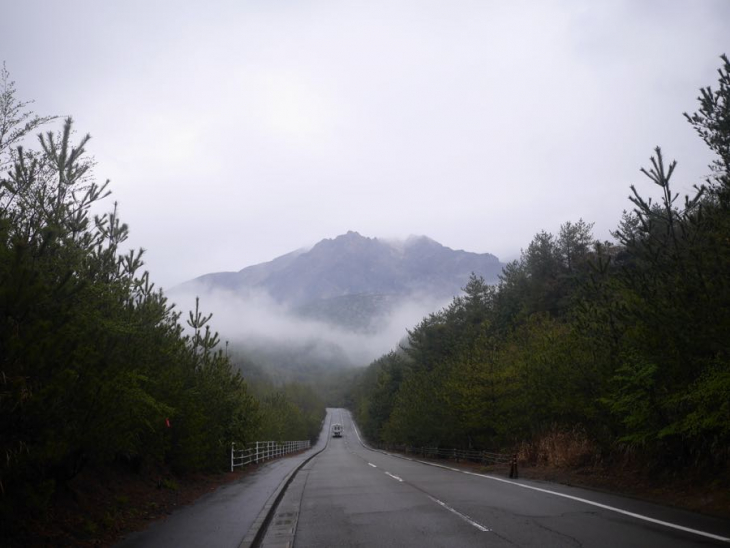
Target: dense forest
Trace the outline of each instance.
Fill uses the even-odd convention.
[[[706,469],[726,468],[730,457],[730,125],[730,62],[723,55],[717,88],[701,89],[698,112],[684,116],[716,156],[708,179],[682,200],[673,189],[675,162],[668,162],[658,147],[644,173],[647,188],[631,187],[630,206],[618,223],[611,242],[599,242],[592,236],[592,225],[582,220],[564,223],[557,235],[540,231],[517,259],[506,267],[497,286],[489,286],[475,276],[447,308],[429,316],[411,330],[397,350],[378,359],[355,381],[350,401],[365,434],[373,441],[416,446],[517,450],[529,457],[549,443],[576,446],[576,460],[633,455],[664,469],[690,464]]]
[[[587,221],[565,222],[557,235],[541,231],[492,287],[475,275],[450,306],[423,319],[394,352],[379,358],[353,380],[351,371],[333,372],[318,389],[298,382],[276,383],[260,368],[223,350],[203,301],[187,314],[177,311],[143,269],[143,250],[124,250],[129,231],[115,203],[101,214],[111,184],[94,178],[95,161],[86,153],[90,137],[75,135],[72,120],[36,116],[17,95],[6,70],[0,76],[0,518],[1,530],[32,514],[41,514],[68,482],[89,468],[113,464],[136,470],[155,464],[178,474],[223,469],[228,463],[229,444],[264,439],[313,439],[319,431],[325,404],[347,400],[366,436],[377,442],[533,452],[548,440],[579,446],[578,457],[636,454],[666,469],[689,464],[709,469],[726,468],[730,453],[730,64],[724,55],[717,88],[701,89],[698,112],[684,116],[716,156],[708,179],[682,200],[672,188],[675,167],[657,147],[645,174],[648,190],[631,187],[631,207],[618,222],[611,242],[597,242]],[[34,133],[59,122],[60,130],[42,132],[33,143]]]
[[[2,529],[17,524],[18,518],[41,514],[59,491],[87,468],[116,462],[137,470],[154,463],[178,474],[222,469],[228,465],[230,444],[266,439],[280,440],[316,438],[325,411],[323,401],[310,388],[294,384],[276,386],[263,380],[251,387],[220,347],[218,335],[211,329],[211,316],[203,313],[200,304],[185,316],[175,310],[142,269],[143,250],[122,251],[128,232],[115,203],[107,214],[93,214],[109,194],[109,182],[98,183],[93,174],[94,161],[86,152],[89,136],[75,136],[71,119],[64,120],[60,131],[40,133],[34,149],[23,146],[41,126],[59,121],[54,117],[38,117],[16,95],[16,87],[3,67],[0,84],[0,507]]]

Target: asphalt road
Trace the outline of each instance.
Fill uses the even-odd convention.
[[[626,498],[543,482],[508,479],[504,476],[475,474],[426,464],[371,450],[362,445],[349,413],[345,409],[330,410],[332,421],[344,424],[344,437],[330,438],[326,448],[299,471],[278,508],[263,543],[263,547],[293,544],[295,548],[372,546],[385,547],[533,546],[538,547],[655,547],[730,546],[730,522]]]
[[[174,513],[166,519],[155,523],[145,531],[132,533],[115,546],[119,548],[238,548],[249,544],[244,540],[255,533],[267,503],[271,504],[289,476],[304,461],[324,448],[329,440],[324,433],[313,448],[300,454],[269,461],[259,466],[255,472],[245,476],[241,481],[221,487],[193,504]],[[329,410],[322,427],[328,433],[332,411]]]

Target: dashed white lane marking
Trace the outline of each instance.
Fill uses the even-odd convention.
[[[378,468],[377,467],[375,464],[368,462],[368,465],[374,468]]]
[[[610,511],[629,516],[641,520],[705,537],[723,542],[730,543],[730,537],[726,537],[664,521],[599,503],[570,495],[527,485],[504,479],[492,476],[462,470],[446,466],[407,457],[402,457],[398,456],[399,458],[457,472],[480,477],[513,485],[523,488],[554,495],[597,507]],[[361,444],[365,446],[354,423],[353,428]],[[380,451],[386,454],[396,456],[386,452]]]
[[[468,516],[456,510],[440,500],[428,495],[429,498],[444,508],[453,513],[471,525],[483,532],[488,532],[491,530],[486,527],[478,523]]]
[[[450,467],[406,457],[399,457],[408,460],[457,472],[493,480],[517,486],[523,488],[554,495],[597,507],[614,512],[659,525],[709,538],[723,542],[730,543],[730,537],[726,537],[664,521],[599,503],[570,495],[527,485],[504,479],[492,476],[457,469]],[[361,444],[365,446],[354,423],[353,428]],[[393,456],[396,456],[386,452],[383,453]]]
[[[403,479],[386,471],[385,474],[400,482],[403,482]]]
[[[476,476],[492,480],[517,486],[523,488],[545,493],[565,498],[611,511],[649,522],[690,533],[725,542],[730,542],[730,538],[687,527],[653,518],[596,502],[570,495],[523,484],[493,476],[471,472],[415,459],[407,459],[420,463],[470,475]]]

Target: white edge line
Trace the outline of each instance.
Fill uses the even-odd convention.
[[[402,478],[399,477],[386,471],[385,474],[400,482],[403,482]]]
[[[357,425],[354,422],[354,420],[349,421],[351,422],[352,426],[361,445],[365,446],[359,434]]]
[[[517,486],[523,488],[545,493],[569,499],[639,519],[671,528],[695,534],[724,542],[730,542],[730,538],[686,527],[617,508],[574,496],[558,492],[527,485],[493,476],[471,472],[415,459],[407,459],[424,464],[445,469],[456,472],[488,479]]]
[[[574,496],[523,484],[493,476],[466,471],[437,464],[392,454],[385,451],[379,451],[385,454],[412,461],[457,472],[493,480],[561,497],[573,500],[649,522],[723,542],[730,543],[730,538],[675,524],[617,508]],[[356,425],[352,422],[359,441],[364,446],[357,429]]]
[[[468,516],[456,510],[445,503],[429,495],[427,495],[429,498],[444,508],[453,513],[462,519],[476,528],[483,532],[490,532],[490,529],[489,529],[475,521]]]

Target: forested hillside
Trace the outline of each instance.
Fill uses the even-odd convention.
[[[217,335],[210,328],[210,317],[197,306],[186,318],[174,310],[142,269],[142,250],[121,251],[129,230],[121,220],[115,203],[105,215],[91,215],[109,193],[109,182],[96,182],[86,150],[89,136],[75,137],[71,119],[66,119],[60,132],[43,132],[31,150],[20,146],[42,125],[54,122],[53,117],[37,117],[15,95],[15,86],[3,68],[0,92],[0,359],[0,530],[19,526],[22,520],[42,516],[56,494],[65,490],[69,481],[89,468],[115,463],[137,471],[154,465],[179,474],[220,469],[229,463],[230,442],[244,443],[259,439],[304,439],[316,436],[325,406],[310,390],[294,385],[281,388],[264,385],[253,387],[259,398],[219,348]]]
[[[699,111],[685,117],[716,156],[709,179],[681,200],[674,190],[676,162],[668,162],[658,147],[643,173],[646,185],[631,189],[630,208],[619,221],[612,243],[595,241],[590,222],[565,222],[558,234],[538,233],[517,261],[509,264],[495,287],[474,276],[450,306],[426,318],[409,332],[408,342],[402,348],[375,361],[358,379],[352,391],[352,405],[367,437],[375,441],[496,450],[536,445],[549,437],[581,445],[585,458],[630,452],[668,469],[688,464],[726,468],[730,452],[730,302],[730,64],[724,55],[717,89],[701,89]]]

